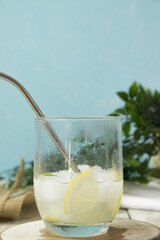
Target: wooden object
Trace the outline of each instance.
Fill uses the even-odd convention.
[[[150,223],[159,227],[160,229],[160,211],[154,211],[140,210],[134,209],[130,209],[129,208],[128,213],[131,218],[131,219],[138,220]]]
[[[160,229],[157,227],[151,224],[139,221],[125,219],[117,218],[112,223],[107,233],[102,235],[93,237],[85,238],[75,238],[78,240],[82,239],[97,240],[156,240],[160,239]],[[66,240],[66,238],[52,237],[47,236],[43,222],[40,220],[41,221],[37,221],[19,225],[8,229],[2,232],[0,240],[41,240],[39,239],[46,240]]]

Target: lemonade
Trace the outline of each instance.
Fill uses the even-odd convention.
[[[105,170],[98,166],[90,167],[85,165],[78,166],[82,173],[76,173],[71,170],[67,171],[67,170],[51,173],[43,173],[38,176],[38,178],[34,177],[34,186],[37,205],[42,218],[50,232],[56,235],[63,235],[61,231],[65,231],[65,236],[66,236],[67,226],[73,226],[74,236],[76,236],[75,231],[75,227],[92,226],[90,231],[94,231],[95,226],[105,226],[100,230],[105,232],[109,222],[114,218],[119,208],[122,194],[123,185],[123,181],[116,170],[112,168]]]
[[[46,227],[46,231],[50,236],[69,237],[69,238],[76,237],[82,238],[100,235],[106,233],[112,220],[116,216],[121,200],[123,185],[123,171],[122,150],[121,127],[121,119],[115,116],[111,117],[61,117],[36,119],[36,151],[34,165],[34,187],[35,197],[39,212]],[[57,134],[52,134],[48,129],[52,129]],[[44,125],[48,127],[46,132]],[[55,138],[53,142],[53,135]]]

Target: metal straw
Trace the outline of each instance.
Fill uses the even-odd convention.
[[[12,84],[21,92],[28,102],[37,116],[38,118],[42,120],[45,127],[48,133],[55,144],[64,157],[68,162],[69,166],[71,166],[72,170],[75,172],[80,172],[79,168],[77,166],[72,158],[70,157],[68,152],[64,146],[49,123],[50,122],[45,121],[45,117],[44,115],[32,97],[29,93],[23,86],[21,83],[20,83],[15,79],[8,75],[1,72],[0,73],[0,78],[9,82]]]

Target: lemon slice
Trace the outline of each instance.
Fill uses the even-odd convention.
[[[123,190],[123,184],[122,184],[119,197],[118,200],[115,210],[113,213],[112,218],[116,218],[115,217],[119,209],[121,201]]]
[[[82,172],[77,176],[70,182],[65,194],[64,203],[63,208],[64,206],[64,213],[67,214],[71,213],[72,214],[81,214],[85,212],[87,212],[96,207],[100,200],[100,193],[97,181],[96,181],[95,177],[91,168],[88,168],[88,169]]]
[[[118,170],[114,169],[115,168],[111,168],[107,170],[107,173],[108,177],[109,177],[114,180],[119,181],[117,180],[121,180],[121,176],[119,174]]]
[[[119,208],[121,201],[123,190],[123,181],[122,184],[119,196],[115,210],[113,213],[112,218],[115,218],[116,215],[119,209]],[[112,173],[115,179],[116,180],[120,179],[119,173],[114,169],[113,168]]]
[[[45,222],[46,221],[57,223],[60,223],[61,222],[60,219],[51,217],[51,216],[46,215],[44,218]]]

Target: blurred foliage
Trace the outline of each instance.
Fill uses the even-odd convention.
[[[86,135],[85,134],[82,130],[79,134],[79,136],[73,139],[72,146],[73,150],[75,146],[76,151],[72,154],[72,157],[78,166],[83,164],[92,166],[97,165],[104,168],[104,164],[106,161],[106,153],[105,144],[102,140],[98,138],[94,141],[89,138],[85,139]],[[68,164],[65,160],[61,153],[57,150],[52,151],[48,154],[45,154],[43,157],[41,168],[46,170],[44,171],[48,172],[56,172],[62,170],[68,169]],[[110,150],[110,155],[114,152]],[[95,160],[98,159],[98,162]]]
[[[68,169],[67,164],[64,159],[63,155],[58,151],[58,148],[57,151],[51,151],[47,154],[44,154],[43,157],[41,164],[41,168],[42,172],[48,173],[53,172],[57,172],[63,170]]]
[[[124,168],[124,178],[125,180],[141,182],[142,183],[147,183],[152,177],[156,178],[160,178],[160,168],[151,168],[150,165],[151,157],[156,155],[160,153],[160,93],[157,91],[152,92],[150,89],[144,89],[141,85],[134,82],[130,87],[128,92],[117,92],[117,94],[124,102],[124,106],[115,110],[111,115],[118,116],[122,117],[123,146]]]
[[[152,157],[160,153],[160,94],[157,90],[153,92],[149,89],[144,89],[141,85],[134,82],[129,88],[128,92],[117,92],[117,94],[124,102],[124,106],[115,110],[110,116],[122,116],[123,145],[124,179],[135,182],[146,183],[150,181],[153,177],[160,179],[160,168],[151,168],[150,162]],[[86,141],[83,133],[82,133],[73,140],[73,144],[82,143],[81,148],[72,156],[78,165],[85,162],[85,164],[94,165],[93,159],[99,158],[99,166],[103,166],[106,156],[104,142],[97,138],[94,142],[89,139]],[[57,150],[57,152],[51,152],[50,154],[44,155],[42,164],[44,168],[48,167],[49,172],[53,171],[54,172],[65,169],[68,169],[68,165],[65,161],[61,153]],[[25,169],[25,173],[23,185],[24,187],[33,184],[33,160],[32,162],[27,163]],[[14,180],[19,167],[16,167],[10,171],[8,175],[9,187],[13,185]],[[0,179],[4,179],[3,175],[0,174]],[[114,148],[113,150],[111,154],[114,154]],[[95,154],[99,155],[95,158]]]
[[[25,163],[24,176],[23,183],[22,187],[24,187],[33,185],[33,161],[32,161]],[[6,170],[8,171],[3,171],[0,176],[0,179],[5,179],[8,183],[8,188],[11,188],[15,181],[16,175],[20,167],[21,166],[17,166],[12,169]]]
[[[106,153],[105,144],[102,139],[98,138],[94,141],[89,139],[83,143],[84,145],[80,147],[79,151],[77,153],[74,157],[75,162],[79,165],[84,164],[92,166],[98,165],[99,166],[102,168],[104,168],[106,160]],[[78,143],[79,142],[79,138],[75,138],[74,141],[74,142]],[[98,163],[97,161],[98,158]],[[110,152],[111,154],[111,151]]]

